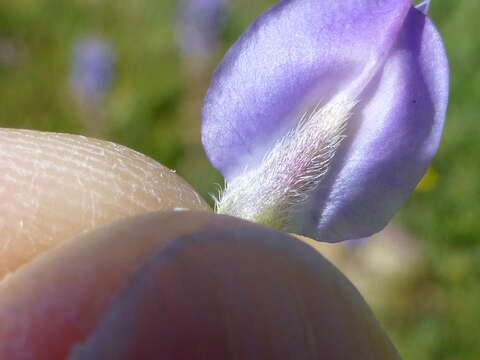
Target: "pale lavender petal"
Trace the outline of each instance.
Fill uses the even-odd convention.
[[[359,129],[348,139],[343,152],[337,155],[328,174],[311,203],[310,226],[304,227],[304,232],[323,241],[336,241],[367,236],[382,229],[407,198],[423,175],[437,149],[442,131],[448,99],[448,63],[441,39],[432,22],[419,11],[412,8],[405,22],[397,43],[392,50],[383,70],[373,82],[361,101],[366,102],[352,120],[361,124]]]
[[[203,108],[203,140],[207,153],[215,166],[226,176],[228,186],[218,204],[218,211],[330,242],[368,236],[383,228],[403,203],[421,178],[438,147],[448,100],[448,64],[441,39],[430,20],[409,1],[363,1],[325,2],[292,0],[284,1],[261,17],[232,48],[215,74]],[[303,120],[300,116],[315,103],[319,105]]]
[[[324,0],[285,0],[261,16],[246,32],[229,51],[215,73],[203,107],[202,138],[207,154],[215,167],[221,171],[228,180],[237,172],[261,158],[269,145],[279,132],[284,132],[297,117],[299,111],[312,99],[317,102],[329,99],[340,88],[377,66],[388,52],[411,5],[411,0]]]

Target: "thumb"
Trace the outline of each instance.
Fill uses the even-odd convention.
[[[190,186],[172,171],[149,158],[128,148],[108,142],[72,135],[9,129],[0,129],[0,235],[0,280],[6,274],[63,240],[68,239],[82,232],[114,221],[120,218],[151,211],[172,209],[177,207],[195,210],[209,210],[208,206]]]
[[[204,212],[157,212],[131,217],[65,242],[25,266],[0,284],[0,358],[12,360],[29,359],[43,360],[80,359],[124,360],[157,359],[371,359],[400,359],[397,352],[361,296],[341,273],[310,246],[284,233],[238,219]]]

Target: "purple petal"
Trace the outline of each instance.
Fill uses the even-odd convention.
[[[330,98],[338,88],[350,82],[368,69],[377,65],[388,52],[411,4],[411,0],[348,0],[342,1],[293,0],[283,1],[260,17],[232,47],[214,74],[203,108],[202,138],[207,154],[215,167],[221,171],[227,179],[262,156],[279,131],[284,131],[298,112],[312,96],[318,101]]]
[[[292,0],[283,2],[262,16],[231,49],[215,74],[203,108],[203,142],[211,161],[224,175],[229,183],[235,183],[245,169],[260,168],[267,150],[296,125],[302,112],[313,104],[325,104],[341,95],[353,96],[354,106],[348,119],[343,143],[326,162],[328,166],[316,190],[308,196],[308,201],[289,213],[289,224],[279,223],[281,228],[331,242],[368,236],[383,228],[409,195],[425,171],[438,146],[448,99],[448,64],[441,40],[431,21],[421,12],[413,8],[410,1],[361,1],[325,2]],[[275,219],[269,210],[286,208],[275,204],[251,216],[253,206],[243,218],[254,219],[264,216],[270,222]],[[234,192],[233,203],[247,197]],[[269,181],[275,185],[281,184],[286,174],[278,174],[279,182]]]
[[[342,153],[337,155],[327,177],[318,190],[315,199],[311,202],[310,225],[305,224],[304,232],[323,241],[337,241],[368,236],[382,229],[407,198],[423,175],[437,149],[442,131],[448,99],[448,63],[440,36],[431,21],[420,12],[412,8],[399,35],[398,42],[393,48],[383,70],[370,86],[371,97],[352,120],[361,124],[354,137],[350,137]]]

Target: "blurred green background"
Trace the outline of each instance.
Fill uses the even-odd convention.
[[[180,52],[176,39],[179,5],[175,0],[137,0],[133,1],[101,0],[17,0],[0,2],[0,126],[85,134],[111,140],[140,151],[176,170],[207,198],[223,183],[222,178],[208,163],[200,143],[200,107],[212,71],[224,53],[252,20],[275,2],[270,0],[229,0],[218,43],[205,55]],[[480,2],[473,0],[435,0],[431,7],[431,16],[443,35],[451,65],[451,98],[445,132],[440,150],[422,184],[398,216],[396,222],[414,243],[415,265],[406,260],[399,265],[400,275],[386,278],[377,285],[376,295],[365,294],[368,299],[373,298],[372,306],[405,359],[480,359],[480,343],[478,339],[480,317],[480,195],[480,127],[478,123],[480,92],[480,42],[476,33],[480,9]],[[99,100],[81,100],[71,87],[72,53],[76,41],[86,37],[97,37],[108,43],[114,54],[114,78],[111,86]]]

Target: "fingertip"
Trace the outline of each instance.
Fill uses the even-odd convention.
[[[75,135],[50,133],[26,130],[0,129],[0,225],[0,255],[0,278],[58,243],[81,233],[126,217],[146,212],[182,208],[194,210],[210,210],[209,206],[188,184],[171,170],[143,155],[125,147],[108,142]]]

